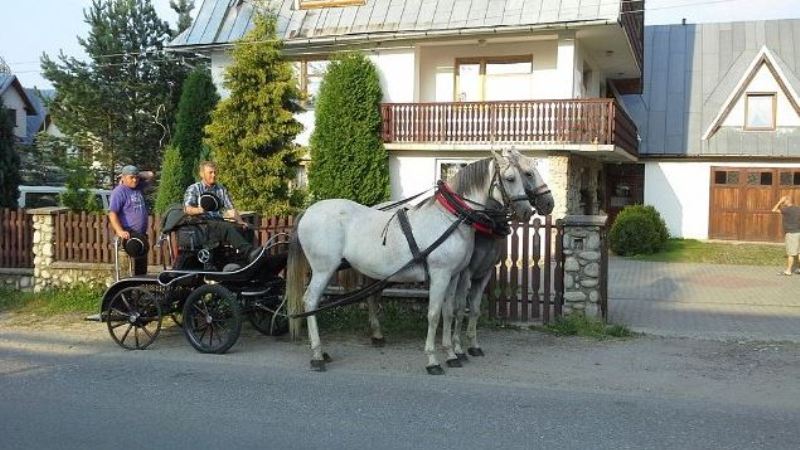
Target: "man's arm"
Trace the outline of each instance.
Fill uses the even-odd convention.
[[[227,189],[223,187],[222,201],[225,209],[223,217],[233,219],[237,223],[244,226],[249,225],[241,217],[239,213],[234,206],[230,196]]]
[[[184,213],[188,215],[200,215],[206,212],[201,206],[199,206],[197,195],[194,189],[194,185],[190,185],[185,192],[184,199]]]
[[[780,212],[781,206],[783,205],[787,198],[786,196],[782,196],[772,209],[772,212]]]
[[[108,215],[111,226],[117,236],[123,239],[129,239],[130,237],[129,232],[125,231],[122,226],[119,217],[117,213],[113,211],[109,211]]]

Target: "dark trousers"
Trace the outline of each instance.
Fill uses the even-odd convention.
[[[139,258],[132,258],[133,268],[133,275],[135,276],[142,275],[146,275],[147,271],[147,254],[143,257]]]
[[[247,254],[253,247],[252,240],[247,240],[243,235],[240,227],[233,223],[225,221],[209,220],[206,224],[206,229],[209,240],[213,242],[227,243],[236,249],[238,253]]]

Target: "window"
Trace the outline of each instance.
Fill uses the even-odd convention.
[[[295,0],[295,9],[302,10],[322,8],[331,7],[360,6],[365,4],[366,0]]]
[[[17,110],[11,108],[7,108],[6,114],[7,112],[9,119],[13,125],[14,127],[18,126],[17,117]]]
[[[532,55],[517,56],[490,58],[460,58],[456,60],[455,83],[455,101],[480,101],[529,99],[531,94]]]
[[[773,175],[772,172],[747,172],[747,184],[753,186],[761,185],[762,186],[771,186],[772,184]]]
[[[750,93],[746,95],[745,110],[745,130],[770,130],[775,129],[776,97],[775,93]]]
[[[779,176],[779,184],[782,186],[796,186],[800,185],[800,172],[796,171],[792,172],[781,172]]]
[[[714,183],[720,185],[739,185],[739,171],[714,171]]]
[[[322,80],[327,70],[329,64],[329,60],[304,60],[302,61],[296,61],[293,65],[294,70],[299,81],[299,87],[301,91],[305,96],[304,106],[313,109],[319,90]]]
[[[469,164],[472,161],[458,160],[439,160],[437,174],[439,179],[449,183],[452,179],[455,174],[462,168]]]

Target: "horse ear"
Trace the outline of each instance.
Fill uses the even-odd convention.
[[[502,155],[498,154],[496,150],[490,148],[490,152],[493,159],[498,168],[503,169],[508,165],[507,161],[504,161],[505,155]]]

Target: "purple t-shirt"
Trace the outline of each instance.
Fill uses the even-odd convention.
[[[144,197],[142,193],[143,184],[141,183],[136,189],[132,189],[122,184],[117,185],[111,192],[109,210],[117,214],[124,229],[136,231],[140,233],[146,233],[148,222],[148,214]]]

